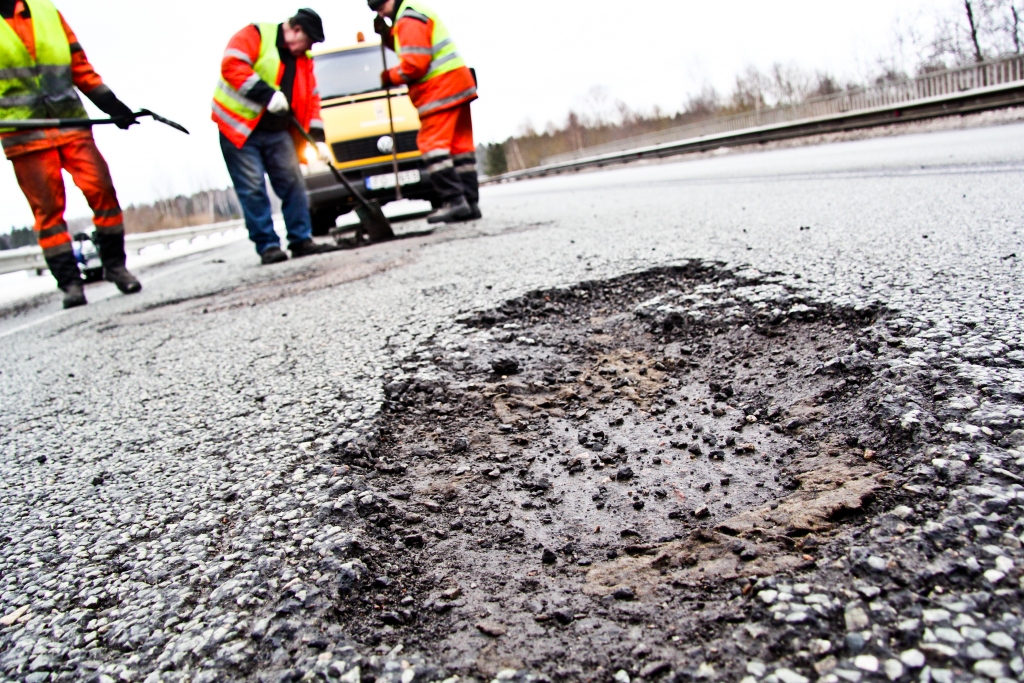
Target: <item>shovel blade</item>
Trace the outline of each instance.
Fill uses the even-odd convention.
[[[159,115],[147,109],[140,110],[139,115],[151,117],[154,120],[182,132],[187,135],[191,135],[189,132],[184,126]]]
[[[366,233],[372,242],[378,242],[390,240],[395,238],[395,234],[390,223],[382,211],[378,202],[374,200],[369,200],[366,207],[361,206],[357,206],[355,210]]]

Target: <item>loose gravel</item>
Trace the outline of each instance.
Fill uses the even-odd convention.
[[[140,294],[60,316],[0,340],[2,582],[0,589],[0,672],[11,681],[423,680],[525,679],[616,680],[747,678],[751,681],[1012,680],[1024,672],[1020,623],[1024,361],[1018,269],[1021,127],[1010,126],[620,171],[489,189],[489,218],[418,242],[257,270],[242,247],[216,251]],[[699,616],[682,646],[667,617],[644,623],[656,607],[643,586],[609,585],[613,607],[634,606],[640,616],[609,650],[586,662],[540,647],[551,638],[523,639],[513,658],[501,656],[501,642],[517,638],[505,615],[459,612],[476,604],[473,574],[439,587],[433,604],[467,602],[441,613],[401,594],[407,572],[435,546],[403,537],[386,546],[370,517],[406,504],[390,497],[392,472],[380,470],[386,385],[438,368],[433,353],[466,316],[553,286],[601,280],[671,264],[706,263],[732,275],[756,269],[775,287],[762,301],[769,319],[799,318],[791,303],[870,318],[836,336],[840,348],[814,377],[858,389],[872,458],[862,465],[891,479],[833,529],[808,564],[726,581],[738,594],[703,605],[712,614],[736,610],[702,631]],[[458,657],[448,657],[412,626],[421,619],[467,627]],[[546,544],[508,572],[565,566],[566,548]],[[678,603],[699,603],[699,587],[671,588]],[[593,557],[589,573],[627,560]],[[707,525],[728,521],[711,501]],[[569,627],[587,628],[574,603]],[[573,599],[604,605],[596,591]],[[736,517],[757,507],[743,496]],[[785,513],[785,487],[771,494]],[[685,537],[664,544],[719,543]],[[668,301],[686,312],[694,301]]]

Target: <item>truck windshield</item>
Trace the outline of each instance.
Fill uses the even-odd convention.
[[[383,69],[380,46],[369,47],[315,56],[314,64],[318,87],[323,100],[381,90],[380,75]],[[394,51],[386,50],[388,68],[392,68],[399,63]]]

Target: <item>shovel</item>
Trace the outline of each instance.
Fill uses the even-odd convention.
[[[356,211],[361,223],[361,227],[372,242],[378,242],[390,240],[395,238],[395,234],[390,223],[383,213],[379,204],[374,200],[367,200],[333,164],[328,160],[328,166],[338,182],[342,184],[357,201]],[[312,137],[301,125],[296,118],[292,115],[292,123],[309,144],[316,148],[316,142]],[[357,245],[362,241],[357,234]]]
[[[401,186],[399,174],[398,149],[398,143],[395,131],[391,92],[390,84],[386,88],[392,147],[392,157],[396,188],[396,200],[402,200]],[[382,39],[381,46],[381,51],[384,70],[388,69],[387,60],[386,48]]]
[[[116,124],[120,121],[113,119],[31,119],[16,121],[0,121],[0,129],[28,130],[48,128],[87,128],[98,125],[107,125]],[[158,122],[162,123],[188,135],[189,131],[183,126],[175,122],[160,116],[147,109],[143,109],[133,115],[137,118],[149,117]]]

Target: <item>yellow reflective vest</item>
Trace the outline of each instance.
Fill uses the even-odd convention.
[[[427,82],[447,73],[466,66],[466,62],[460,55],[455,44],[446,26],[435,11],[418,0],[403,0],[396,15],[398,21],[408,15],[421,17],[433,22],[432,44],[429,48],[419,47],[406,47],[405,52],[419,54],[421,50],[428,50],[432,57],[428,73],[419,82]],[[394,34],[395,51],[400,59],[403,51],[398,35],[397,30]]]
[[[87,114],[73,83],[71,49],[58,12],[50,0],[25,0],[31,13],[35,37],[36,57],[32,57],[25,45],[6,21],[0,19],[0,120],[15,120],[53,118],[86,118]]]
[[[280,55],[276,46],[279,24],[267,23],[257,24],[261,38],[259,57],[253,66],[254,74],[238,91],[234,88],[221,76],[214,95],[213,110],[215,119],[227,125],[243,143],[255,129],[265,109],[264,105],[247,98],[247,92],[261,80],[276,90],[280,90],[277,80],[281,64]]]

